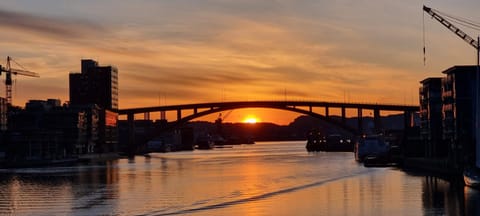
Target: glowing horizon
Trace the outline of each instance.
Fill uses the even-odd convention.
[[[475,64],[474,50],[434,20],[425,15],[426,66],[423,61],[422,23],[423,15],[422,9],[423,2],[395,2],[375,0],[366,2],[336,1],[296,1],[280,0],[275,2],[222,0],[192,1],[138,1],[134,3],[122,0],[62,2],[47,0],[41,2],[32,0],[8,1],[0,2],[0,46],[0,65],[7,55],[13,57],[27,69],[41,74],[37,80],[18,76],[14,87],[13,100],[14,105],[23,106],[28,99],[56,98],[68,102],[68,73],[80,71],[80,60],[88,58],[98,61],[100,65],[115,65],[119,72],[119,109],[150,106],[230,101],[275,100],[299,100],[413,104],[418,103],[418,93],[419,81],[427,77],[443,76],[440,72],[454,65]],[[467,0],[460,5],[441,0],[427,6],[453,14],[457,14],[475,20],[480,20],[480,16],[474,9],[480,7],[480,1]],[[252,114],[266,122],[289,122],[299,114],[272,111]],[[242,116],[231,116],[231,120],[242,121]],[[0,86],[0,97],[5,94],[3,86]]]
[[[257,123],[261,121],[259,118],[252,114],[248,114],[243,120],[242,122],[245,123],[253,124]]]

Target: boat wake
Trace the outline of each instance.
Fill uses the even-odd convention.
[[[351,174],[340,176],[333,178],[327,179],[320,181],[293,187],[288,188],[258,195],[241,199],[229,201],[221,203],[204,206],[199,207],[195,208],[185,209],[173,212],[165,212],[166,210],[161,210],[148,213],[142,215],[151,216],[178,215],[183,214],[194,213],[200,211],[204,211],[222,208],[226,208],[232,206],[261,200],[284,194],[290,193],[310,188],[319,186],[333,182],[350,178],[378,171],[380,171],[376,169],[368,169],[360,172],[356,172]]]

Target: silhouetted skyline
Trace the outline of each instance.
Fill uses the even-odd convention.
[[[412,2],[370,1],[366,2],[334,1],[216,1],[212,0],[204,1],[85,1],[76,2],[38,1],[1,1],[0,6],[0,22],[2,49],[0,56],[13,56],[27,68],[41,74],[41,79],[17,79],[14,105],[23,105],[29,99],[59,98],[63,101],[68,100],[68,73],[80,70],[77,60],[88,58],[95,59],[104,64],[117,66],[119,73],[119,108],[218,101],[280,99],[370,102],[409,104],[418,104],[418,81],[437,74],[452,65],[475,64],[475,53],[471,48],[425,14],[426,57],[427,65],[423,66],[422,41],[423,4],[447,13],[480,21],[480,15],[474,10],[480,6],[478,1],[469,0],[461,3],[444,0],[432,2],[416,1]],[[291,122],[297,115],[293,113],[279,113],[275,111],[239,110],[230,116],[232,121],[240,121],[253,112],[261,120],[282,123]]]

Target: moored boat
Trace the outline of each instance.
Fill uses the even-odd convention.
[[[204,135],[206,136],[201,136],[197,138],[196,145],[197,145],[197,149],[201,149],[205,150],[209,149],[213,149],[215,144],[211,136],[209,135]]]
[[[365,167],[387,167],[392,165],[390,162],[389,158],[385,156],[381,156],[369,155],[364,158],[363,163]]]
[[[326,136],[324,140],[324,143],[325,147],[324,151],[339,152],[353,152],[354,148],[354,146],[350,139],[343,136],[339,134],[331,134],[327,136]]]
[[[389,152],[389,147],[387,143],[385,141],[383,136],[379,135],[375,135],[371,136],[366,136],[359,139],[355,145],[354,149],[355,159],[356,161],[363,162],[366,157],[368,156],[378,158],[388,158]]]
[[[468,167],[464,169],[463,176],[465,184],[465,185],[470,187],[479,189],[480,187],[480,169],[476,167]]]
[[[315,151],[319,151],[324,150],[325,145],[324,141],[321,136],[321,135],[318,131],[314,130],[313,130],[309,132],[307,136],[307,141],[306,148],[308,152]]]

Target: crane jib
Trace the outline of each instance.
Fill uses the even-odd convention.
[[[7,103],[8,105],[12,105],[12,84],[13,84],[11,76],[14,75],[20,75],[34,77],[39,77],[39,74],[30,71],[18,69],[12,69],[10,65],[11,60],[12,61],[18,65],[23,68],[24,67],[17,63],[9,56],[7,56],[7,64],[6,68],[3,68],[0,64],[0,76],[4,71],[6,76],[5,78],[6,96]]]
[[[423,6],[423,10],[429,14],[447,28],[465,41],[476,49],[477,49],[477,53],[479,49],[478,41],[475,40],[470,36],[454,25],[430,8],[425,6]]]

